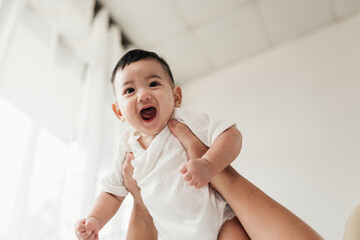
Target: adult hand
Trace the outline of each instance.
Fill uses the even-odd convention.
[[[168,126],[173,135],[175,135],[182,144],[184,147],[187,153],[189,159],[194,159],[201,158],[201,157],[208,149],[192,132],[185,124],[180,123],[176,120],[175,119],[171,119],[168,124]]]
[[[143,202],[140,192],[140,189],[137,184],[136,180],[132,179],[134,169],[131,163],[134,158],[132,153],[128,153],[122,167],[123,174],[124,180],[124,185],[132,195],[134,199],[134,203],[133,208],[129,222],[128,231],[126,236],[126,240],[136,240],[140,239],[145,240],[154,240],[158,239],[158,233],[154,224],[151,216]]]
[[[179,123],[177,120],[173,119],[169,121],[168,125],[173,135],[178,138],[184,147],[187,153],[189,161],[180,167],[180,173],[183,174],[184,179],[189,182],[189,185],[194,186],[198,188],[202,187],[208,183],[211,179],[214,174],[211,165],[207,159],[201,158],[205,153],[208,149],[193,133],[185,124]]]
[[[180,123],[174,119],[169,121],[168,126],[170,130],[180,141],[184,147],[187,153],[189,159],[199,159],[208,149],[191,131],[185,124]],[[134,158],[132,153],[128,153],[122,167],[124,179],[124,183],[129,192],[131,193],[134,198],[134,201],[142,203],[143,202],[140,193],[140,189],[135,181],[132,177],[133,171],[134,170],[131,162]]]
[[[133,196],[135,203],[143,204],[143,202],[142,198],[140,194],[140,189],[137,184],[136,180],[133,179],[133,173],[134,169],[131,163],[134,158],[133,154],[131,153],[127,153],[126,156],[125,160],[123,163],[122,168],[124,179],[124,184],[125,186],[131,194]]]

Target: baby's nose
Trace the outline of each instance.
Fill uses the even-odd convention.
[[[139,94],[138,101],[147,101],[151,99],[151,96],[148,92],[144,91],[145,92],[140,92]]]

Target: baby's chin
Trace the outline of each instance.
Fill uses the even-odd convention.
[[[167,125],[167,123],[168,122],[164,123],[157,127],[151,128],[136,129],[143,134],[142,135],[154,136],[158,135]]]

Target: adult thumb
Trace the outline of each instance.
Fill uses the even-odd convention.
[[[127,162],[131,162],[134,158],[133,153],[132,152],[128,152],[127,154],[126,152],[126,156],[125,159]]]

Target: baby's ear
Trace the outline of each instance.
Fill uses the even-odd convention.
[[[175,86],[177,87],[174,87],[173,91],[174,97],[174,106],[176,107],[180,107],[182,102],[182,92],[180,87],[179,86]]]
[[[119,107],[117,102],[115,102],[112,104],[112,108],[116,116],[119,118],[122,123],[123,121],[124,123],[125,119],[122,114]]]

